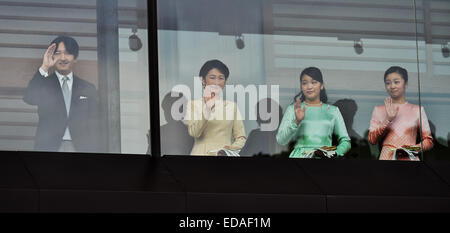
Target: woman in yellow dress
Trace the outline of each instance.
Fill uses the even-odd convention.
[[[187,124],[189,134],[194,138],[194,144],[190,155],[216,155],[217,151],[221,149],[226,149],[238,151],[244,146],[246,139],[246,134],[241,115],[235,102],[221,99],[220,95],[224,87],[229,75],[229,71],[226,65],[218,60],[210,60],[205,63],[200,70],[199,75],[202,79],[203,91],[203,98],[188,101],[185,121],[186,126]]]

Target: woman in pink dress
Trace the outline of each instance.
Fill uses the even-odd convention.
[[[370,123],[368,140],[372,144],[378,144],[382,139],[382,150],[379,157],[380,160],[413,160],[418,161],[419,159],[417,155],[412,158],[405,153],[398,154],[394,159],[394,152],[396,148],[411,146],[421,146],[420,142],[416,144],[416,140],[418,135],[418,128],[422,133],[422,138],[423,150],[430,150],[433,146],[433,140],[427,118],[423,107],[413,104],[407,102],[405,96],[405,92],[408,82],[408,75],[406,69],[396,66],[394,66],[385,71],[384,78],[385,87],[390,97],[386,98],[383,105],[376,106],[373,111]]]

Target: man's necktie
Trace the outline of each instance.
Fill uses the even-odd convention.
[[[71,94],[67,83],[69,79],[67,76],[64,76],[63,79],[62,90],[64,98],[67,114],[68,115],[69,113],[71,101]]]

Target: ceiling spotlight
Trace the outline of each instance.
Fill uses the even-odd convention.
[[[241,35],[237,35],[236,38],[236,47],[239,49],[243,49],[245,47],[244,38],[242,34]]]
[[[355,39],[354,43],[354,47],[353,45],[355,52],[355,53],[359,55],[363,53],[364,49],[363,50],[363,45],[362,41],[358,40],[360,41],[356,41]]]
[[[138,28],[133,28],[132,31],[133,33],[134,34],[129,37],[129,48],[133,51],[137,51],[141,49],[142,47],[142,43],[140,38],[136,35],[137,29]]]
[[[447,44],[443,44],[441,47],[441,51],[444,58],[448,58],[450,54],[450,51]]]

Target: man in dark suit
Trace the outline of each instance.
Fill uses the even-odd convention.
[[[51,42],[44,55],[42,65],[29,83],[24,95],[24,101],[29,104],[38,106],[38,111],[39,121],[36,133],[35,146],[35,150],[43,151],[84,152],[94,152],[99,150],[98,121],[98,101],[96,89],[91,83],[81,79],[73,74],[72,69],[78,56],[79,47],[77,43],[73,38],[65,36],[59,36]],[[49,74],[49,69],[54,67],[55,71],[53,74]]]

